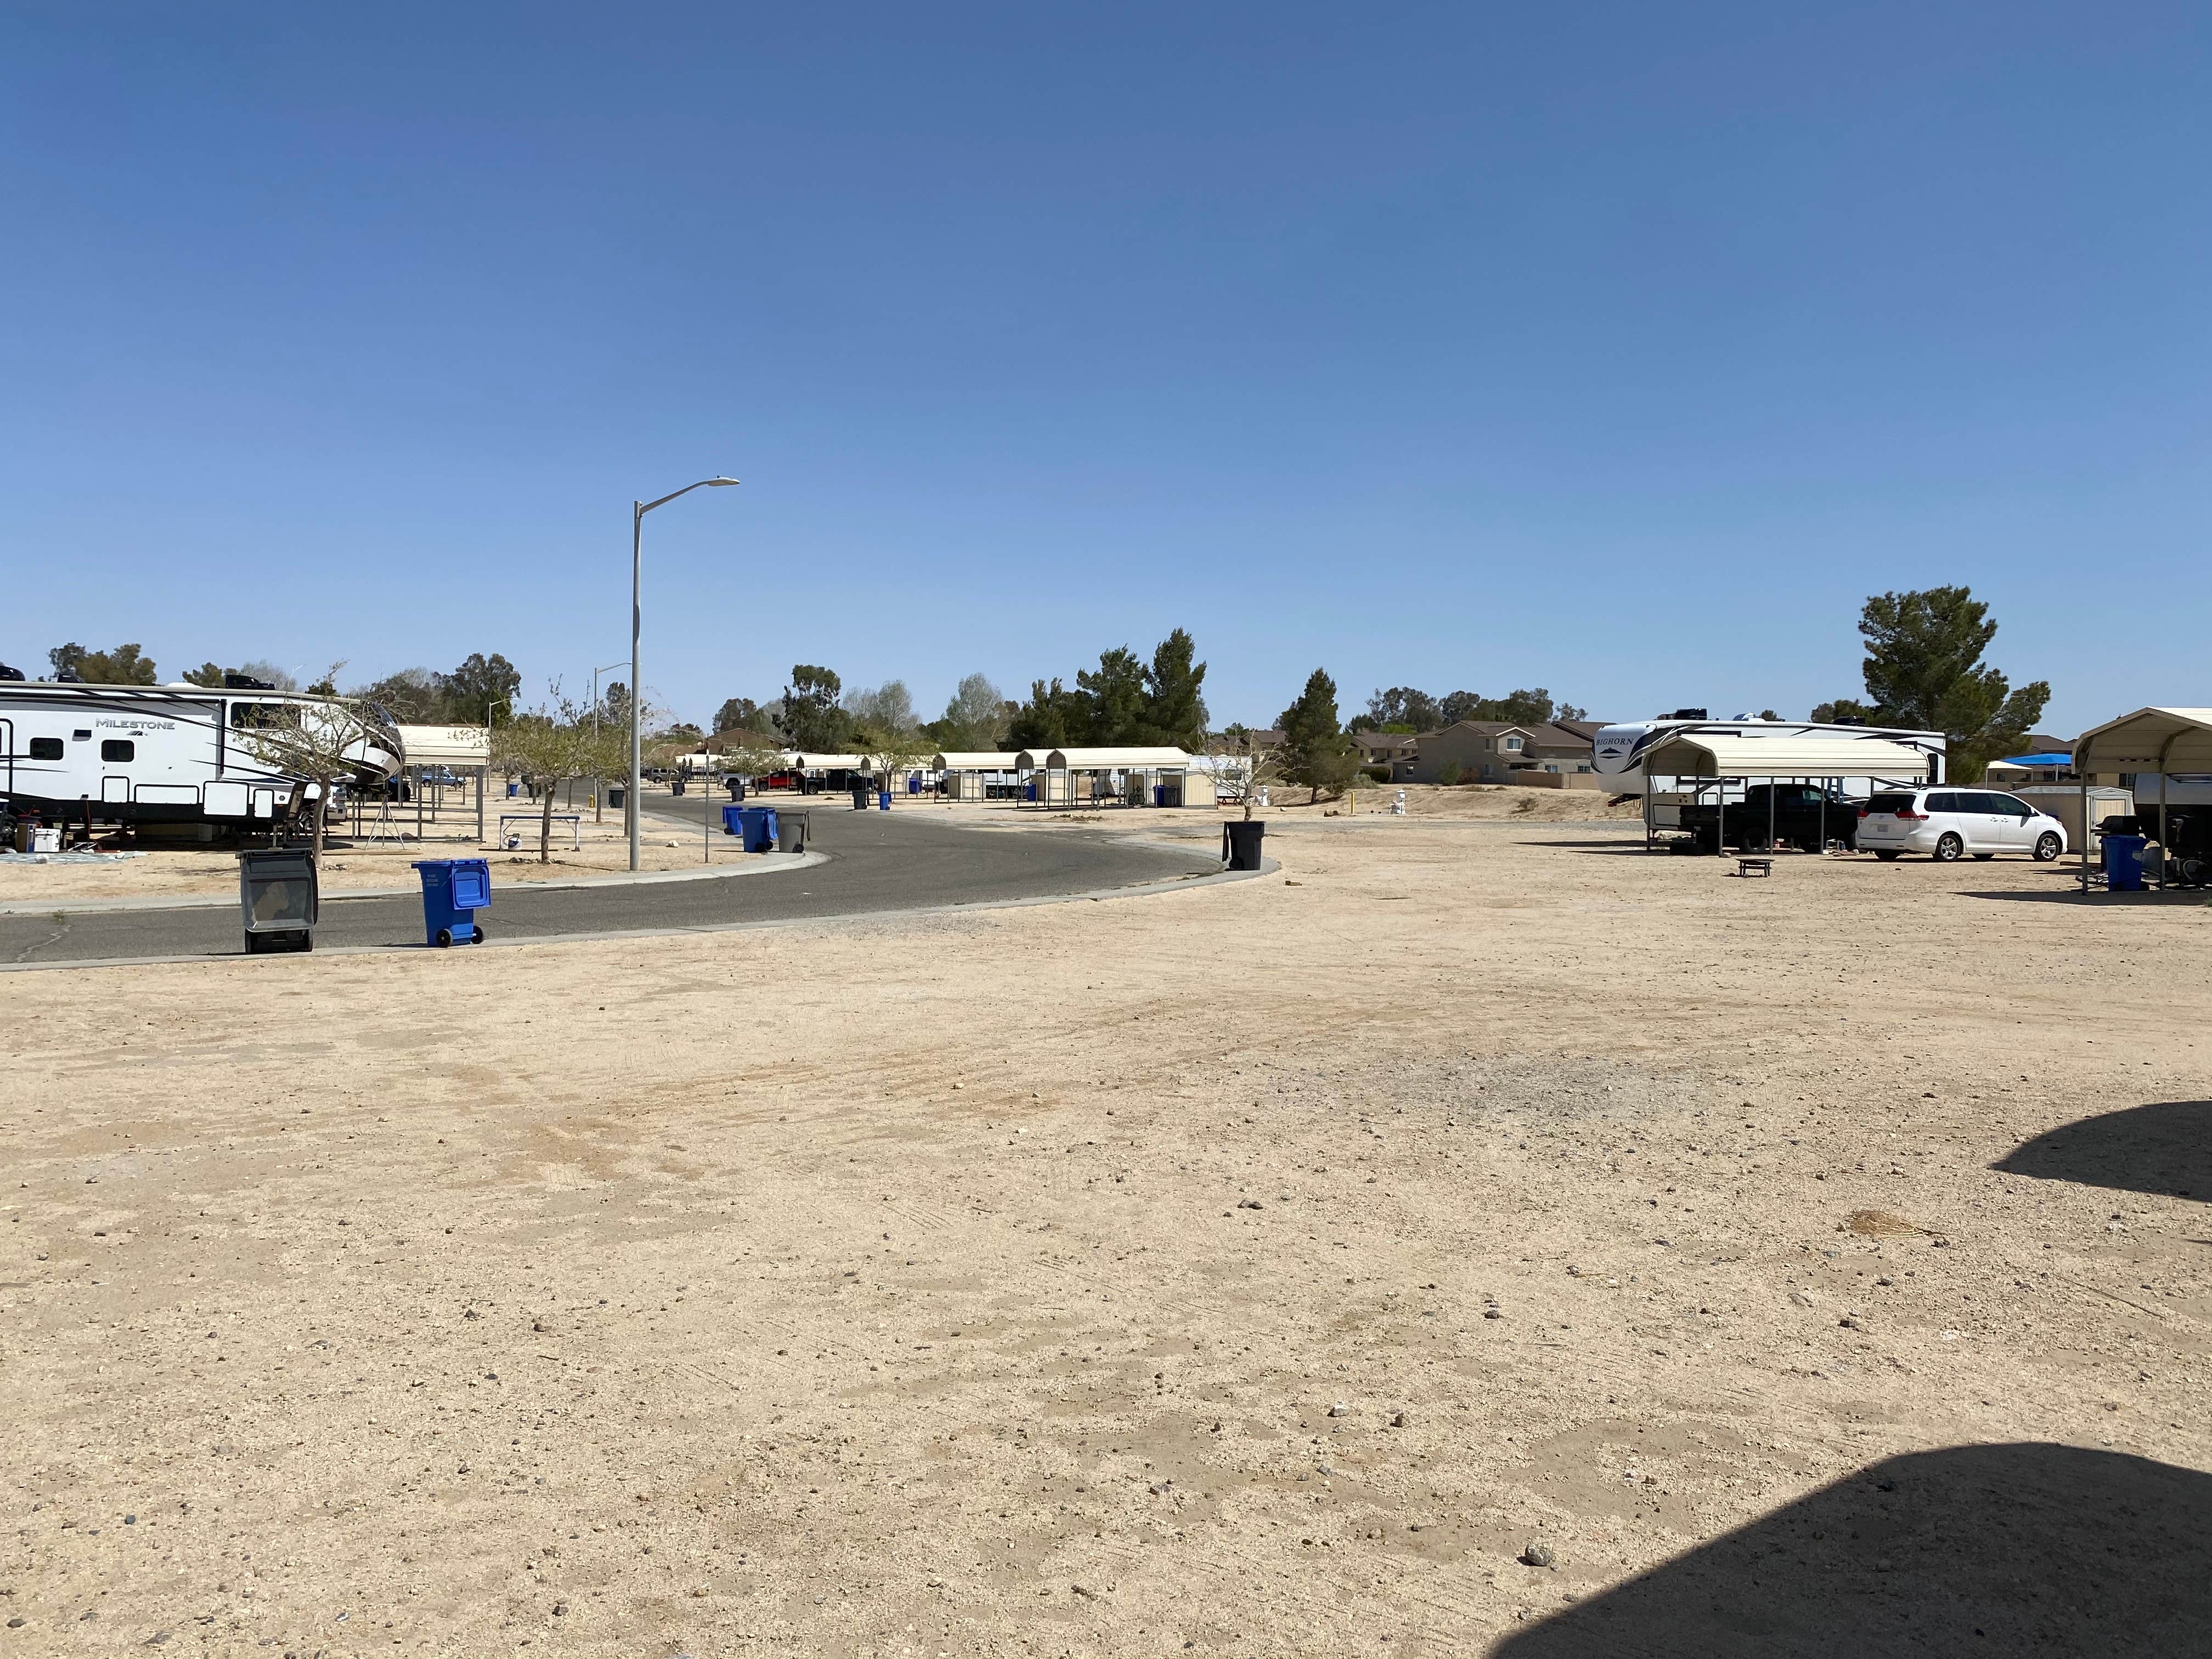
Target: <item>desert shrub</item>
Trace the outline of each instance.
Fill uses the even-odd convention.
[[[1458,762],[1447,762],[1437,769],[1437,781],[1439,785],[1448,787],[1457,785],[1462,781],[1465,775],[1463,767]]]
[[[1377,784],[1389,784],[1391,781],[1391,769],[1388,765],[1378,763],[1370,765],[1363,769],[1365,776]]]

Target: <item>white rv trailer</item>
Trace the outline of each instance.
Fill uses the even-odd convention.
[[[1593,739],[1593,770],[1605,775],[1643,771],[1646,752],[1681,738],[1695,740],[1707,735],[1747,740],[1730,748],[1753,754],[1750,743],[1771,744],[1776,755],[1788,754],[1790,764],[1811,763],[1833,768],[1817,775],[1881,781],[1894,757],[1887,746],[1898,745],[1932,758],[1936,769],[1929,777],[1938,782],[1948,740],[1943,732],[1814,722],[1662,718],[1645,721],[1615,724],[1601,728]],[[1877,759],[1854,765],[1851,747],[1863,743]]]
[[[256,757],[237,735],[283,723],[287,708],[328,701],[270,690],[211,689],[184,683],[158,687],[0,681],[0,811],[75,821],[86,815],[111,824],[194,824],[204,832],[264,827],[292,811],[295,791],[303,803],[315,799],[319,788]],[[403,746],[389,720],[372,706],[356,707],[365,733],[358,745],[357,786],[378,791],[404,764]]]

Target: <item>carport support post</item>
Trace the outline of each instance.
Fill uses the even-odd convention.
[[[483,842],[485,831],[484,796],[489,767],[480,766],[476,771],[477,839],[480,846]]]
[[[2089,773],[2083,765],[2082,757],[2076,757],[2080,799],[2080,820],[2081,827],[2078,872],[2081,888],[2085,897],[2089,890],[2088,853],[2090,836],[2089,813]]]

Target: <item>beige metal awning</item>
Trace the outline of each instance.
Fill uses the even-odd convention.
[[[472,726],[427,726],[403,725],[396,727],[404,751],[404,764],[411,767],[438,765],[471,769],[489,765],[491,745],[489,727]]]
[[[932,757],[932,767],[938,771],[1011,771],[1018,769],[1022,757],[1018,751],[941,751]]]
[[[2212,772],[2212,708],[2146,708],[2083,732],[2075,746],[2075,770],[2084,777],[2133,772],[2158,774]]]
[[[1757,733],[1708,732],[1675,737],[1646,750],[1638,764],[1646,775],[1686,778],[1759,777],[1857,777],[1898,779],[1932,777],[1930,755],[1887,738],[1821,732],[1786,732],[1770,736]]]
[[[1085,771],[1096,770],[1188,770],[1194,758],[1178,747],[1127,746],[1115,747],[1034,749],[1021,751],[1018,760],[1022,769]]]

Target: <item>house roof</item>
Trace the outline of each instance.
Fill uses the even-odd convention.
[[[1510,732],[1520,732],[1539,748],[1575,750],[1588,750],[1591,745],[1591,735],[1550,721],[1528,724],[1504,721],[1469,720],[1420,736],[1424,739],[1441,735],[1443,732],[1464,729],[1486,738],[1494,738]]]

